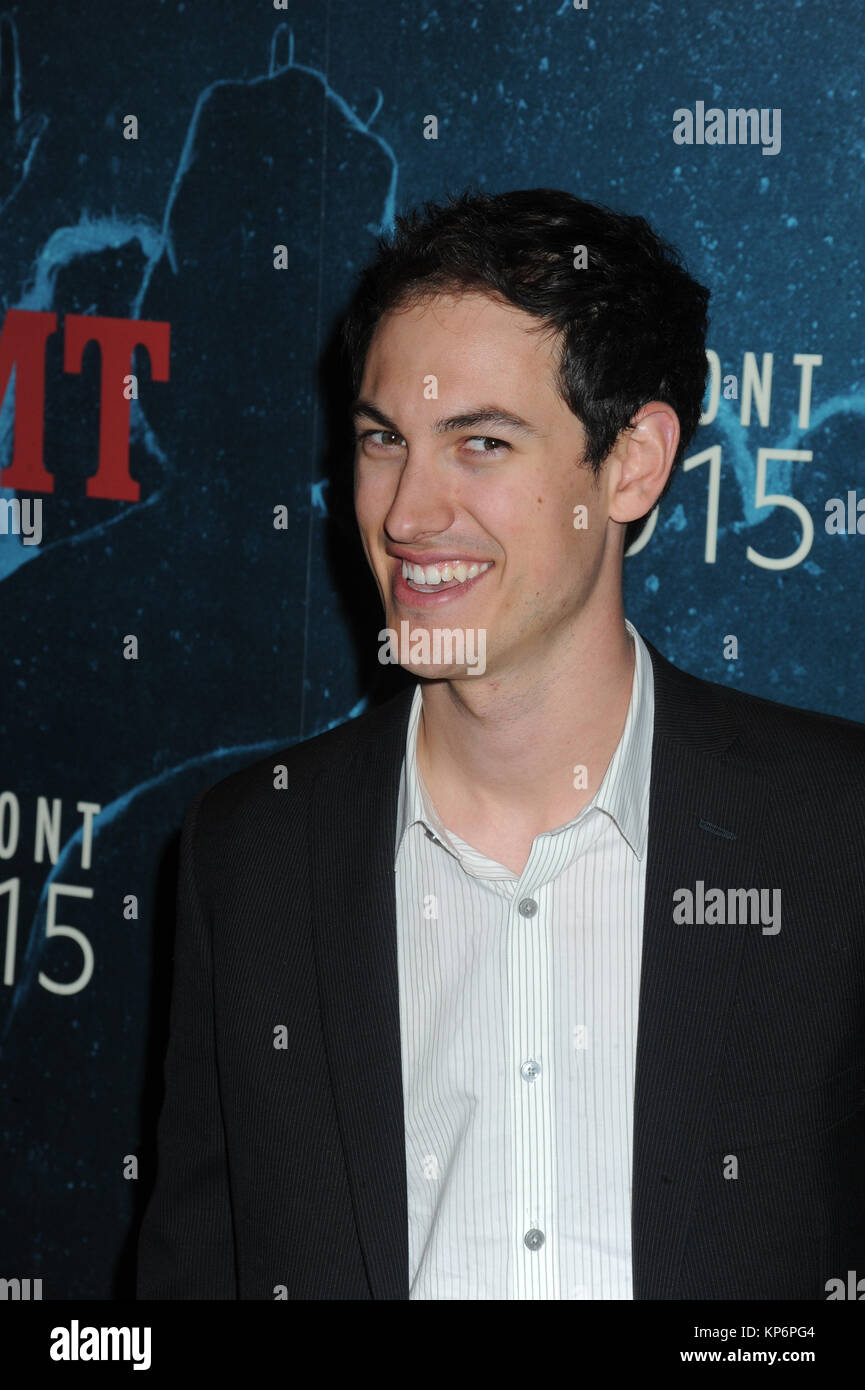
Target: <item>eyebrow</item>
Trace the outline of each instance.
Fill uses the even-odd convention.
[[[437,420],[432,427],[434,432],[440,434],[482,426],[505,427],[533,437],[541,432],[526,420],[495,405],[485,405],[466,412]],[[396,424],[392,421],[370,401],[358,398],[352,405],[352,418],[362,415],[368,417],[392,432],[402,434]]]

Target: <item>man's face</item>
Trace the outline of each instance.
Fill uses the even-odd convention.
[[[537,330],[538,320],[509,305],[475,291],[462,294],[440,294],[410,309],[388,313],[379,321],[367,354],[356,415],[355,506],[364,549],[383,600],[387,626],[399,632],[402,620],[416,629],[485,629],[487,679],[533,665],[540,670],[568,636],[598,577],[606,524],[605,495],[582,462],[585,440],[583,427],[555,390],[555,341]],[[429,586],[426,567],[448,560],[490,565],[484,572],[462,582],[463,573]],[[467,674],[464,666],[422,666],[411,663],[414,675],[452,679]],[[403,577],[403,560],[424,567],[424,585]],[[588,529],[575,529],[574,508],[587,507]],[[487,416],[492,411],[518,418],[523,426]]]

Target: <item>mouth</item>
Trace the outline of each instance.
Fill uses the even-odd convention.
[[[463,596],[495,566],[493,561],[447,561],[431,566],[420,566],[396,556],[394,577],[392,587],[395,600],[405,605],[427,607]]]

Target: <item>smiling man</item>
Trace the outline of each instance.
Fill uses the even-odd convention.
[[[776,705],[679,672],[625,620],[621,580],[626,531],[663,497],[698,422],[705,381],[706,294],[644,222],[548,189],[496,195],[469,194],[406,216],[362,278],[343,333],[355,395],[355,504],[360,534],[390,631],[413,634],[405,664],[419,680],[380,708],[223,781],[195,800],[184,822],[174,989],[156,1184],[141,1232],[140,1298],[441,1299],[819,1299],[865,1261],[865,1045],[862,844],[865,728]],[[470,647],[434,642],[441,633],[484,636],[483,670],[462,659]]]
[[[649,511],[665,485],[679,440],[678,418],[670,405],[655,401],[639,410],[598,478],[585,466],[586,432],[556,386],[558,344],[545,325],[481,292],[441,293],[386,316],[372,340],[354,416],[359,427],[355,495],[363,546],[378,584],[390,628],[410,617],[412,627],[468,626],[486,633],[485,680],[467,681],[464,670],[413,663],[412,669],[426,680],[417,744],[418,770],[443,823],[520,877],[536,835],[569,822],[596,792],[623,731],[634,671],[634,641],[624,625],[621,584],[624,525]],[[575,531],[574,512],[583,507],[589,527]],[[705,367],[700,366],[691,386],[698,400]],[[574,767],[586,768],[585,785],[574,786]],[[436,383],[436,396],[428,400],[429,378]]]

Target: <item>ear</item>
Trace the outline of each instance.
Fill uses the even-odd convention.
[[[669,476],[680,438],[679,420],[673,408],[664,402],[654,401],[643,406],[634,416],[630,426],[620,434],[608,460],[608,515],[613,520],[625,524],[642,518],[652,509],[663,490]]]

